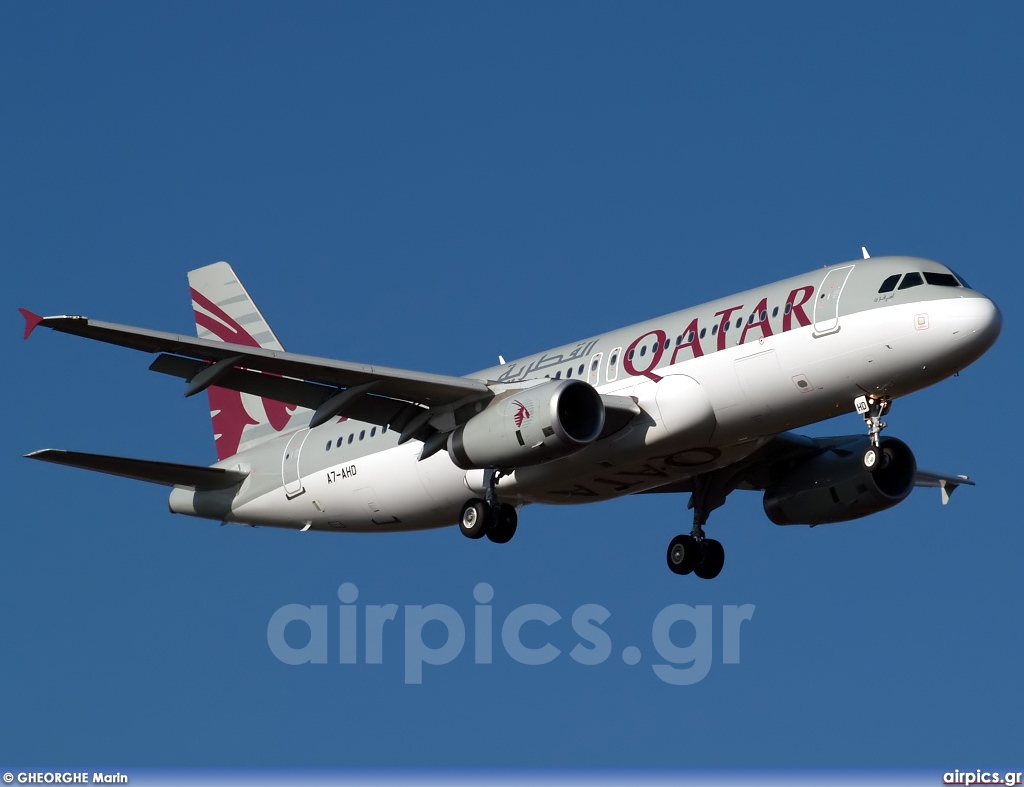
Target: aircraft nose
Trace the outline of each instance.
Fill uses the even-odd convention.
[[[983,296],[964,299],[961,305],[960,326],[958,341],[968,342],[979,355],[988,350],[994,343],[1000,334],[1002,326],[1002,315],[995,303],[989,298]]]
[[[1001,332],[1002,324],[1002,316],[1000,311],[996,304],[989,298],[982,299],[984,305],[979,308],[978,325],[977,330],[981,338],[987,341],[988,346],[991,346],[996,340]]]

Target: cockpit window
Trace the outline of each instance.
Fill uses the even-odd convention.
[[[951,270],[951,272],[955,276],[962,286],[968,289],[972,289],[968,283],[964,279],[961,275],[956,272]]]
[[[926,271],[924,275],[927,284],[932,285],[950,287],[958,287],[959,283],[954,275],[947,273],[930,272]]]
[[[906,274],[898,289],[901,290],[907,289],[912,287],[922,285],[924,282],[920,273],[916,272],[911,272]]]
[[[895,274],[885,279],[878,291],[878,293],[885,293],[893,291],[902,274]]]

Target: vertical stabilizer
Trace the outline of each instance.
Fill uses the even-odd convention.
[[[198,338],[282,351],[282,346],[263,316],[227,262],[219,262],[188,272]],[[308,418],[309,411],[276,401],[213,386],[207,390],[218,459],[222,460],[275,436],[282,431],[301,426]],[[300,419],[294,418],[301,413],[307,417]]]

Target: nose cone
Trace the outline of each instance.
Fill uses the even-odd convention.
[[[1002,314],[993,301],[983,296],[960,299],[958,303],[956,325],[956,343],[958,347],[968,351],[973,360],[985,353],[995,342],[1001,332],[1002,324]]]
[[[1002,314],[994,302],[987,297],[976,299],[978,303],[974,317],[974,324],[975,340],[984,346],[981,352],[987,351],[995,342],[1001,332],[1002,324]]]

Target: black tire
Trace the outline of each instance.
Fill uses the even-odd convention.
[[[462,533],[467,537],[473,539],[478,539],[484,536],[491,527],[493,517],[490,507],[482,500],[475,499],[466,502],[460,515],[459,526]]]
[[[705,539],[701,544],[700,557],[693,570],[695,575],[703,579],[713,579],[718,576],[724,565],[725,556],[724,549],[721,543],[713,539]]]
[[[686,575],[692,572],[698,560],[700,553],[698,541],[689,535],[679,535],[670,542],[666,557],[668,566],[673,573],[680,575]]]
[[[501,544],[508,543],[516,533],[518,516],[516,510],[513,506],[506,504],[502,504],[498,511],[493,524],[486,534],[492,542]]]
[[[871,445],[864,453],[862,459],[862,463],[865,469],[870,472],[874,472],[881,466],[881,453],[877,447]]]

